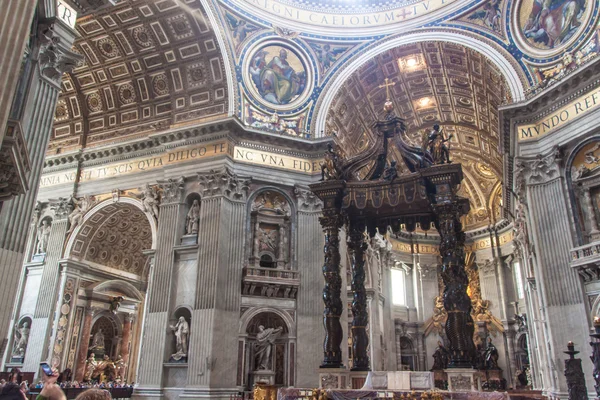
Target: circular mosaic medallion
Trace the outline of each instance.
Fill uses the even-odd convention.
[[[246,86],[254,98],[266,106],[280,110],[292,109],[305,101],[309,94],[313,78],[307,66],[309,65],[306,55],[292,44],[280,41],[270,41],[256,46],[248,52],[244,68]]]
[[[514,9],[513,22],[513,28],[516,34],[516,42],[526,54],[536,57],[553,57],[578,40],[589,23],[595,7],[596,0],[520,0]]]

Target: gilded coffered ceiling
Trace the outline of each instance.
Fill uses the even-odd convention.
[[[76,235],[71,253],[71,257],[89,261],[97,264],[142,276],[146,274],[146,257],[141,251],[152,248],[152,234],[150,225],[146,216],[139,208],[127,203],[116,203],[102,208],[88,218]]]
[[[386,78],[394,85],[390,87],[390,96],[397,114],[406,120],[408,138],[420,148],[422,134],[436,124],[440,124],[448,135],[452,134],[450,145],[452,161],[463,163],[465,179],[460,191],[462,195],[470,198],[472,211],[467,218],[467,228],[472,229],[488,224],[498,205],[498,188],[502,171],[502,159],[498,152],[498,106],[511,99],[504,78],[491,61],[479,53],[460,45],[438,42],[428,42],[394,48],[372,59],[352,75],[337,93],[328,115],[328,130],[335,133],[342,147],[350,154],[354,154],[367,147],[372,138],[371,124],[382,117],[383,105],[386,99],[386,90],[381,87]]]
[[[227,113],[227,82],[223,61],[216,36],[200,3],[186,4],[169,0],[155,1],[121,0],[116,6],[101,4],[99,10],[79,19],[76,28],[81,36],[74,45],[74,51],[84,56],[84,60],[69,74],[64,76],[62,91],[56,108],[54,129],[48,153],[52,154],[101,145],[113,141],[133,138],[171,127],[219,117]],[[80,11],[89,12],[88,8],[93,1],[82,2]]]

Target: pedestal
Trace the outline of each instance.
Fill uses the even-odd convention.
[[[319,388],[324,389],[346,389],[348,380],[348,371],[344,368],[321,368],[319,372]]]
[[[446,369],[445,372],[448,378],[448,390],[460,392],[461,391],[481,391],[479,381],[477,377],[477,371],[473,369],[454,368],[452,369]]]
[[[198,235],[196,234],[189,234],[191,235],[186,235],[182,236],[181,241],[181,245],[192,245],[197,244]]]
[[[252,374],[254,378],[253,381],[255,385],[259,384],[266,385],[274,385],[275,383],[275,372],[271,370],[257,370],[259,371],[254,371]]]
[[[32,259],[31,262],[44,262],[46,257],[46,253],[40,253],[32,255]]]

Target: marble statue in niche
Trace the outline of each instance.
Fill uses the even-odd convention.
[[[253,238],[250,257],[249,261],[251,266],[258,266],[270,268],[282,268],[289,267],[289,256],[290,224],[291,208],[286,198],[275,191],[266,190],[258,194],[251,204],[251,217],[253,229]]]
[[[198,234],[199,227],[200,209],[199,200],[195,199],[187,215],[186,220],[186,235],[194,235]]]
[[[30,332],[30,323],[26,320],[19,326],[15,328],[13,349],[12,353],[12,357],[22,359],[24,358],[29,338]]]
[[[283,330],[283,327],[265,329],[263,325],[258,326],[258,332],[256,336],[256,341],[254,344],[256,366],[255,371],[264,370],[271,370],[272,367],[271,362],[271,355],[275,340],[280,336]]]
[[[175,326],[171,325],[170,328],[175,336],[176,340],[176,353],[172,354],[169,361],[182,362],[187,360],[188,345],[189,331],[189,325],[184,316],[180,316]]]
[[[46,253],[50,234],[51,229],[51,225],[48,220],[44,219],[41,223],[41,226],[38,227],[37,235],[37,239],[36,254]]]
[[[92,345],[89,350],[104,350],[105,348],[105,340],[104,335],[102,331],[102,329],[98,329],[98,330],[93,336],[92,341]]]

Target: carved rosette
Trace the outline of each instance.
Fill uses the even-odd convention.
[[[467,291],[469,281],[465,266],[465,258],[464,247],[465,237],[460,220],[462,208],[458,201],[453,202],[434,206],[434,210],[437,216],[437,225],[440,236],[440,253],[442,260],[442,268],[441,275],[444,285],[443,303],[448,315],[445,326],[445,330],[449,343],[450,361],[449,366],[459,368],[470,368],[475,351],[473,339],[474,325],[471,315],[472,306]]]
[[[353,292],[352,311],[353,318],[351,331],[352,341],[353,371],[369,371],[368,345],[369,341],[366,329],[368,322],[367,298],[365,286],[365,252],[368,246],[364,237],[365,226],[364,222],[351,221],[350,223],[347,243],[350,252],[351,260],[352,276],[351,287]]]
[[[181,203],[182,199],[185,189],[185,177],[181,177],[178,179],[169,179],[165,181],[159,181],[158,183],[162,191],[161,205]]]
[[[323,274],[325,279],[325,285],[323,291],[323,298],[325,307],[324,312],[324,323],[326,334],[324,344],[324,359],[322,367],[331,367],[336,368],[342,366],[342,360],[341,345],[343,334],[340,319],[343,308],[341,297],[342,277],[341,279],[340,270],[339,229],[343,226],[344,220],[337,209],[325,209],[321,218],[319,219],[325,235],[324,258]]]
[[[208,172],[202,172],[198,173],[198,178],[200,186],[201,196],[203,199],[208,197],[223,196],[236,201],[245,201],[248,193],[251,178],[247,177],[240,177],[232,172],[229,168],[225,168],[217,171],[211,170]]]

